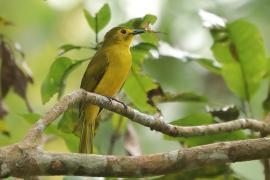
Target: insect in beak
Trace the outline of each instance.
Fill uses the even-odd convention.
[[[133,32],[129,33],[133,35],[141,34],[145,32],[145,30],[141,29],[134,29]]]

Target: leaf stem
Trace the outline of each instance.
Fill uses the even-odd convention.
[[[95,28],[96,38],[96,45],[97,47],[99,43],[98,36],[98,16],[96,13],[95,20],[96,24]]]
[[[245,118],[249,118],[247,117],[253,118],[254,117],[250,102],[242,99],[241,102],[242,106],[242,110],[244,114]]]

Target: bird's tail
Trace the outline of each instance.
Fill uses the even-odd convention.
[[[96,121],[97,116],[99,112],[99,108],[100,107],[89,104],[87,105],[82,106],[80,110],[81,112],[82,113],[80,118],[82,118],[83,122],[80,140],[79,152],[81,153],[85,153],[89,154],[93,153],[93,140],[95,135]]]

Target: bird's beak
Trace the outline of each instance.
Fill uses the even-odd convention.
[[[145,30],[141,29],[134,29],[132,33],[130,34],[134,35],[141,34],[145,32]]]

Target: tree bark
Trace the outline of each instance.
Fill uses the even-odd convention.
[[[188,127],[171,125],[166,123],[161,116],[152,116],[145,114],[126,106],[119,102],[97,94],[86,92],[82,90],[78,90],[66,96],[61,100],[36,123],[29,131],[26,136],[21,142],[5,147],[0,148],[0,178],[12,176],[17,177],[29,177],[51,175],[97,176],[104,177],[141,177],[168,174],[169,173],[198,168],[202,166],[221,164],[259,159],[266,159],[270,158],[270,138],[265,138],[253,139],[218,143],[182,149],[174,151],[156,154],[139,156],[126,156],[92,155],[73,153],[52,153],[46,152],[39,147],[43,131],[47,127],[72,104],[80,101],[83,99],[89,102],[115,112],[128,118],[133,121],[165,134],[173,136],[195,136],[225,132],[242,129],[247,129],[256,130],[267,135],[270,131],[270,124],[251,119],[241,119],[223,123],[209,125],[193,126]]]
[[[34,148],[19,144],[14,145],[0,149],[0,177],[4,177],[13,176],[17,177],[62,175],[83,176],[110,177],[141,177],[158,175],[162,175],[175,172],[179,172],[183,170],[194,169],[208,165],[213,165],[266,158],[270,158],[270,138],[261,138],[259,139],[245,140],[230,142],[217,143],[163,153],[139,156],[121,156],[99,155],[91,155],[75,153],[52,153],[46,152],[38,148]]]

